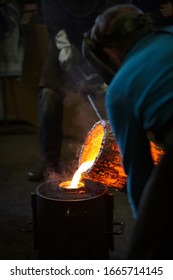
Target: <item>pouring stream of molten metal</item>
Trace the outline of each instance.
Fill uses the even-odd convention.
[[[78,188],[78,184],[79,184],[81,178],[81,174],[86,171],[93,165],[94,161],[93,159],[93,161],[89,161],[82,163],[74,174],[73,178],[72,179],[71,184],[66,188]]]
[[[93,165],[94,167],[89,176],[83,178],[88,178],[94,181],[98,181],[110,186],[114,186],[117,188],[123,188],[127,179],[127,175],[124,173],[124,169],[122,164],[121,155],[113,134],[111,130],[109,125],[105,127],[102,122],[95,125],[89,133],[85,141],[80,158],[80,163],[79,167],[76,172],[75,172],[71,181],[69,181],[65,188],[72,189],[77,189],[81,187],[81,182],[80,181],[83,173],[90,169]],[[151,152],[153,160],[156,165],[159,163],[160,159],[164,152],[155,144],[150,140]],[[97,159],[97,166],[94,164]]]

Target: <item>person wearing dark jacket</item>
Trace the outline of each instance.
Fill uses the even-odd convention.
[[[123,164],[126,173],[128,177],[127,182],[127,192],[129,201],[133,214],[135,223],[127,254],[128,259],[173,259],[173,246],[172,229],[170,226],[173,211],[172,202],[173,190],[172,186],[173,160],[173,53],[172,49],[173,43],[173,26],[168,26],[160,28],[156,25],[150,15],[144,13],[139,9],[133,5],[117,5],[101,14],[96,20],[94,25],[89,33],[85,34],[83,41],[83,54],[97,69],[102,68],[100,72],[109,84],[106,94],[106,111],[118,145],[122,154]],[[154,165],[153,159],[151,154],[150,139],[151,134],[156,143],[161,143],[164,148],[164,153],[158,165]]]
[[[65,94],[69,91],[68,88],[79,89],[80,87],[80,82],[84,82],[84,77],[87,77],[87,86],[90,85],[92,87],[95,83],[102,84],[103,82],[94,70],[82,57],[80,52],[83,33],[89,30],[94,22],[95,18],[108,7],[113,6],[115,3],[123,1],[107,0],[87,0],[83,1],[79,0],[50,0],[41,0],[40,5],[43,21],[47,27],[49,34],[49,40],[47,54],[45,58],[42,76],[40,82],[39,105],[40,127],[40,159],[31,168],[28,172],[27,179],[34,181],[39,181],[43,179],[46,170],[51,169],[61,173],[61,150],[63,138],[63,106]]]

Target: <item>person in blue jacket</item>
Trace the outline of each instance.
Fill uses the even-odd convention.
[[[159,29],[149,15],[144,13],[133,5],[117,5],[101,14],[96,20],[90,32],[85,35],[83,41],[83,54],[97,69],[101,69],[102,76],[106,75],[106,82],[109,84],[106,95],[106,109],[109,120],[122,154],[123,164],[125,171],[128,176],[127,185],[127,192],[134,218],[135,224],[129,251],[128,258],[141,259],[148,259],[159,258],[164,259],[173,257],[173,242],[172,233],[169,225],[172,218],[173,211],[172,204],[173,188],[172,184],[173,164],[173,53],[172,49],[173,43],[173,26],[169,26]],[[151,153],[150,144],[151,134],[153,140],[157,143],[161,143],[164,147],[164,155],[157,166],[154,165]]]

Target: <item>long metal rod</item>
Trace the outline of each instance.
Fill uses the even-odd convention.
[[[93,100],[90,95],[87,95],[87,97],[91,105],[94,110],[100,121],[104,120],[103,119],[100,113],[94,103]]]
[[[94,102],[93,101],[93,100],[90,94],[88,94],[87,97],[91,105],[100,121],[104,120],[103,119]],[[87,82],[89,81],[96,76],[98,75],[95,73],[93,73],[90,75],[89,76],[84,73],[79,67],[76,67],[76,68],[81,74],[84,80]]]

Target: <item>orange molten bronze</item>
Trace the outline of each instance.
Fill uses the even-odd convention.
[[[82,174],[82,178],[89,179],[106,185],[111,187],[115,187],[119,189],[123,188],[127,180],[127,176],[124,171],[122,164],[122,160],[121,156],[120,151],[116,143],[116,141],[108,121],[103,120],[96,123],[89,132],[82,147],[79,159],[79,167],[83,163],[89,161],[94,161],[93,165],[85,172]],[[152,142],[151,143],[151,151],[154,163],[158,164],[162,155],[163,155],[164,151]]]

